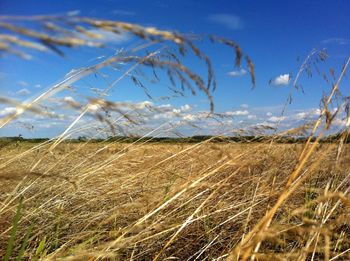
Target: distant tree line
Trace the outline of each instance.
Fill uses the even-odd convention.
[[[79,136],[78,138],[70,139],[65,140],[65,142],[71,143],[88,142],[111,142],[134,143],[136,142],[141,143],[147,142],[166,143],[197,143],[205,141],[215,143],[220,143],[237,142],[241,143],[264,142],[269,142],[273,140],[276,143],[287,143],[285,144],[301,143],[305,142],[309,137],[273,136],[266,136],[262,135],[256,136],[252,135],[244,136],[222,136],[200,135],[194,135],[196,136],[184,137],[141,137],[133,136],[135,137],[119,136],[111,136],[107,138],[91,138],[83,136]],[[9,137],[0,137],[0,144],[15,142],[24,142],[37,143],[44,142],[50,140],[47,138],[25,138],[21,136]],[[344,143],[350,143],[350,139],[349,135],[345,135],[342,133],[335,134],[329,135],[322,139],[321,142],[328,143],[339,141],[343,135],[344,139]],[[311,141],[313,142],[316,138],[312,136]]]

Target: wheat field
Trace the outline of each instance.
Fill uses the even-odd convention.
[[[62,143],[52,154],[46,152],[46,145],[22,142],[17,144],[11,143],[1,148],[1,166],[7,166],[2,169],[1,178],[4,182],[1,188],[1,247],[3,256],[9,240],[16,213],[20,210],[13,253],[19,253],[24,241],[28,243],[22,256],[26,259],[44,258],[48,260],[65,259],[82,260],[99,258],[117,260],[202,260],[207,259],[224,260],[237,248],[250,231],[276,202],[280,194],[284,191],[290,171],[295,167],[304,144],[225,143],[221,144],[206,142],[190,144],[170,144],[162,143],[130,144],[117,142],[103,143]],[[343,157],[336,162],[338,144],[319,144],[307,165],[303,166],[302,172],[307,178],[276,212],[269,227],[259,232],[260,249],[255,254],[257,260],[293,260],[312,257],[317,260],[341,256],[340,260],[348,259],[349,237],[348,209],[350,205],[346,195],[349,187],[349,146],[345,145]],[[30,171],[35,162],[36,172]],[[20,198],[23,206],[18,210]]]

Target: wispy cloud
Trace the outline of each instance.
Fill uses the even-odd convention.
[[[74,98],[70,96],[66,96],[62,99],[66,102],[76,102]]]
[[[153,118],[158,120],[159,119],[170,119],[179,117],[185,120],[194,120],[188,112],[189,112],[193,109],[192,108],[191,106],[187,104],[180,106],[180,108],[176,108],[174,107],[170,104],[165,104],[157,107],[157,113],[153,115]]]
[[[186,112],[191,110],[192,108],[193,107],[187,104],[184,105],[180,107],[181,111]]]
[[[208,134],[228,134],[237,131],[246,131],[255,135],[256,131],[263,131],[265,126],[275,127],[279,130],[284,130],[298,126],[300,124],[317,118],[320,112],[319,108],[308,108],[301,110],[297,110],[287,111],[282,117],[281,112],[281,106],[256,107],[246,104],[242,104],[227,111],[221,111],[216,115],[210,115],[209,111],[198,110],[194,107],[188,104],[184,104],[175,106],[169,103],[165,104],[154,103],[148,100],[136,102],[115,102],[110,111],[111,118],[114,118],[114,113],[118,114],[112,109],[116,108],[125,115],[129,115],[131,119],[136,119],[144,124],[136,125],[131,124],[125,117],[118,121],[118,126],[121,126],[121,130],[117,129],[113,130],[118,133],[125,130],[125,133],[143,134],[146,130],[150,130],[164,124],[169,131],[177,130],[178,133],[186,135],[193,135],[193,133]],[[76,119],[76,111],[71,108],[75,106],[62,106],[62,104],[71,104],[81,102],[79,98],[74,98],[70,96],[56,98],[62,103],[57,103],[57,113],[51,113],[50,116],[46,115],[24,115],[19,120],[23,123],[27,123],[35,127],[36,131],[44,133],[57,133],[69,125],[72,121]],[[102,123],[96,121],[98,113],[102,112],[103,105],[95,104],[89,104],[88,115],[77,124],[76,128],[90,124],[93,128],[105,128],[105,133],[109,135],[111,130]],[[16,111],[15,107],[0,107],[0,116],[8,115]],[[342,127],[347,123],[346,119],[344,115],[340,115],[334,122],[334,125]],[[23,128],[17,127],[11,135],[22,132]],[[170,133],[170,132],[163,135],[172,135],[176,132]],[[262,126],[262,129],[257,129],[257,126]]]
[[[282,74],[284,75],[280,75],[275,78],[276,79],[270,80],[270,84],[276,86],[284,86],[289,84],[290,80],[291,79],[290,74]]]
[[[290,118],[297,121],[301,120],[314,119],[314,118],[319,116],[321,112],[322,111],[318,108],[310,108],[312,109],[307,109],[303,111],[297,111],[290,116]]]
[[[273,116],[269,118],[268,121],[271,122],[275,122],[273,123],[278,122],[285,120],[287,118],[284,116]]]
[[[24,95],[22,96],[29,95],[31,93],[27,88],[24,88],[16,92],[17,95]]]
[[[11,114],[16,112],[16,108],[14,107],[5,107],[4,109],[0,110],[0,116],[3,116]]]
[[[69,16],[76,16],[81,14],[81,11],[79,10],[71,10],[73,11],[68,11],[67,14]]]
[[[247,118],[251,120],[256,120],[257,118],[257,116],[253,114],[252,115],[248,115]]]
[[[342,45],[346,45],[350,43],[350,40],[345,38],[327,38],[329,39],[322,40],[321,43],[324,44],[331,44]]]
[[[227,73],[229,76],[236,77],[245,75],[247,72],[245,69],[241,68],[241,69],[233,71],[231,71]]]
[[[112,14],[115,15],[132,16],[135,16],[136,14],[135,12],[126,10],[118,9],[116,9],[112,11]]]
[[[28,83],[24,81],[17,81],[17,84],[24,87],[28,86]]]
[[[208,17],[209,20],[213,22],[223,26],[231,30],[236,30],[243,29],[244,26],[242,21],[240,17],[236,15],[230,14],[213,14]]]
[[[247,115],[250,113],[246,110],[239,110],[235,111],[227,111],[225,114],[229,116],[242,116]]]

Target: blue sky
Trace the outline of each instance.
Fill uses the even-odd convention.
[[[250,124],[269,121],[273,123],[272,117],[278,117],[280,110],[292,88],[292,82],[303,60],[313,48],[326,48],[330,56],[323,70],[333,66],[337,74],[346,58],[350,56],[350,20],[347,15],[350,8],[350,1],[194,1],[190,0],[182,1],[87,1],[77,0],[73,1],[9,0],[1,0],[0,5],[0,15],[9,15],[63,14],[74,10],[82,16],[89,16],[105,19],[125,21],[166,30],[174,30],[185,33],[206,34],[213,34],[235,40],[252,59],[255,65],[257,82],[256,88],[252,90],[247,68],[233,68],[234,57],[232,51],[226,47],[205,42],[200,44],[201,49],[212,58],[218,84],[218,88],[214,95],[216,111],[233,117],[232,122],[241,123],[245,121]],[[95,49],[83,48],[66,51],[66,57],[62,58],[53,53],[33,53],[33,59],[29,61],[10,56],[3,56],[0,61],[1,74],[0,85],[0,95],[25,101],[38,95],[42,90],[63,79],[66,73],[73,69],[95,63],[93,59],[102,55],[110,56],[116,49],[128,47],[138,42],[134,37],[126,37],[111,41],[109,49]],[[312,112],[316,110],[323,90],[328,91],[329,87],[319,76],[309,80],[303,75],[301,79],[306,94],[295,92],[293,102],[290,108],[290,116],[303,112]],[[142,92],[137,90],[126,80],[110,95],[109,100],[120,101],[141,102],[148,99]],[[209,106],[203,95],[192,97],[189,93],[186,98],[167,101],[175,110],[187,104],[191,106],[191,113],[208,110]],[[47,129],[38,127],[36,132],[24,130],[14,124],[0,130],[0,135],[24,133],[28,136],[53,136],[62,130],[53,125]],[[158,97],[167,94],[162,86],[155,86],[151,88],[153,96]],[[10,111],[7,105],[1,105],[0,117],[5,115],[4,110]],[[94,79],[86,79],[89,85],[97,84]],[[185,62],[190,66],[197,66],[190,60]],[[84,83],[79,83],[84,95]],[[162,106],[162,102],[156,102],[155,106]]]

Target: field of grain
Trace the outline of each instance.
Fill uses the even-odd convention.
[[[285,189],[289,177],[296,164],[305,144],[245,143],[214,143],[206,142],[190,144],[142,143],[137,144],[102,142],[61,143],[51,154],[48,150],[49,143],[36,144],[25,142],[5,144],[1,149],[0,226],[1,238],[0,247],[3,256],[11,238],[13,239],[13,256],[19,253],[26,259],[39,259],[55,260],[63,257],[75,260],[86,260],[90,258],[122,260],[218,260],[233,257],[237,251],[244,251],[259,240],[259,247],[254,250],[257,260],[295,260],[299,258],[330,259],[340,254],[338,261],[349,259],[350,233],[348,210],[350,203],[346,196],[349,189],[349,145],[343,148],[341,157],[337,160],[338,144],[321,144],[301,170],[302,184],[281,204],[267,228],[258,232],[248,243],[242,245],[243,241],[264,216],[276,203]],[[13,232],[16,213],[18,218],[14,237]]]

